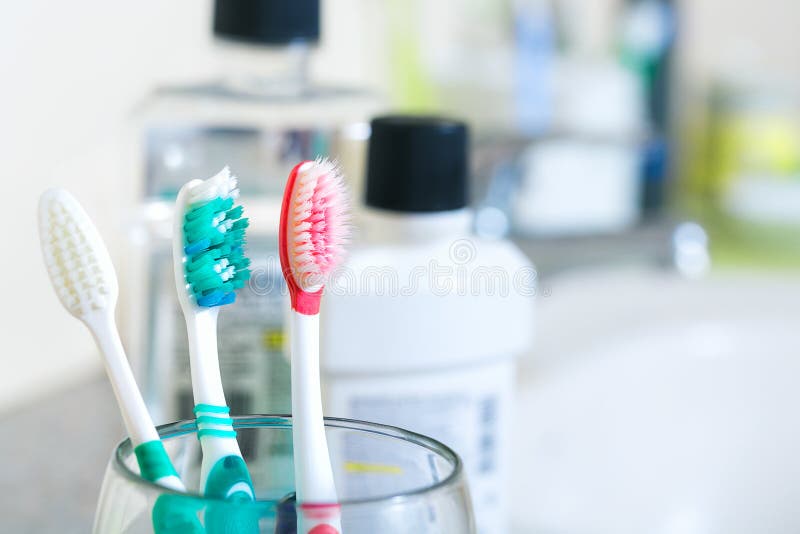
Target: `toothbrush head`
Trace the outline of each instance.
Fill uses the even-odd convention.
[[[43,193],[40,198],[38,212],[40,242],[45,264],[52,284],[63,306],[75,317],[82,318],[97,310],[113,310],[118,296],[118,283],[110,257],[99,233],[86,212],[74,197],[64,189],[52,188]]]
[[[249,260],[244,254],[245,232],[249,220],[243,217],[243,207],[235,204],[239,192],[236,179],[227,168],[208,180],[194,180],[184,185],[179,194],[177,203],[175,249],[176,279],[182,304],[192,302],[202,308],[210,308],[235,302],[235,291],[242,288],[250,277]]]
[[[301,313],[311,315],[318,313],[321,294],[325,283],[330,275],[340,264],[344,256],[344,248],[349,238],[349,204],[343,177],[338,166],[325,158],[314,161],[304,161],[293,168],[286,185],[281,211],[279,235],[279,250],[282,269],[290,291],[293,309]]]

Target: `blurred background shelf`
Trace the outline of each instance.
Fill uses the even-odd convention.
[[[663,267],[664,269],[675,268],[681,242],[681,233],[686,233],[692,227],[695,231],[695,241],[697,246],[706,248],[698,251],[699,255],[708,254],[707,243],[702,243],[705,231],[699,226],[688,227],[694,223],[680,222],[668,219],[659,219],[640,224],[628,231],[619,233],[584,236],[537,238],[521,236],[511,236],[515,243],[531,258],[536,258],[537,271],[544,282],[553,276],[568,271],[604,268],[639,266]]]

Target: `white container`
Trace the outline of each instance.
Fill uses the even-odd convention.
[[[636,224],[641,216],[641,194],[642,142],[645,126],[643,92],[636,78],[622,67],[611,61],[599,61],[583,58],[567,58],[562,61],[557,71],[558,95],[554,112],[555,134],[535,142],[520,157],[520,184],[512,200],[512,218],[517,233],[540,236],[557,236],[620,232]]]
[[[510,466],[510,427],[512,419],[515,359],[530,348],[534,326],[533,301],[537,273],[523,254],[509,241],[480,239],[470,233],[471,213],[465,209],[427,213],[408,213],[369,209],[356,222],[360,232],[346,265],[326,289],[322,312],[322,368],[326,415],[391,424],[431,436],[452,447],[463,458],[474,504],[479,534],[506,534],[508,530],[507,489]]]

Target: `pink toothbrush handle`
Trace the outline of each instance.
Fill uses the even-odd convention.
[[[297,533],[308,534],[341,534],[340,517],[340,506],[337,504],[320,504],[306,503],[299,505],[300,528]]]

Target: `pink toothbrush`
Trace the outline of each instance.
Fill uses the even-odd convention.
[[[298,533],[303,534],[339,534],[341,530],[340,513],[325,433],[321,399],[319,361],[319,309],[325,281],[341,261],[348,235],[349,212],[347,198],[342,176],[337,166],[325,159],[299,163],[291,172],[285,188],[280,219],[279,250],[282,269],[289,288],[292,309],[291,328],[291,361],[293,436],[296,495],[298,506]]]

